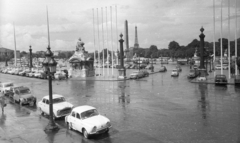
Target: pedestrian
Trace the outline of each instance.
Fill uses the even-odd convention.
[[[67,80],[68,78],[68,72],[69,71],[65,70],[64,71],[66,78]]]
[[[232,66],[231,65],[230,71],[232,76],[234,76],[235,72],[235,68]]]
[[[7,103],[6,105],[6,101],[3,93],[0,93],[0,104],[2,111],[2,115],[4,112],[4,107],[6,107]]]

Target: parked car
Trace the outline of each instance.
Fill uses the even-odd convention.
[[[36,71],[32,71],[28,73],[26,73],[26,76],[30,77],[34,77],[34,75]]]
[[[66,116],[66,115],[70,114],[71,111],[73,107],[73,105],[65,100],[64,96],[58,94],[54,94],[52,95],[53,109],[53,117],[54,119]],[[49,113],[49,96],[47,95],[48,96],[44,96],[41,101],[38,102],[38,109],[40,110],[41,114],[45,114],[49,115],[50,111]]]
[[[179,76],[179,70],[177,69],[173,69],[171,75],[172,77],[176,77]]]
[[[130,74],[130,79],[137,79],[143,77],[144,77],[144,73],[141,71],[134,71],[134,72]]]
[[[25,76],[26,72],[26,70],[21,70],[23,71],[19,72],[20,77],[21,76]]]
[[[10,97],[8,98],[10,98],[15,102],[19,102],[20,105],[27,104],[31,105],[32,106],[36,105],[36,101],[37,101],[36,97],[34,96],[33,95],[28,87],[22,86],[13,86],[15,87],[11,87],[10,92],[6,94]]]
[[[38,78],[40,78],[41,72],[44,72],[42,71],[36,71],[33,76],[33,77]]]
[[[8,71],[8,73],[13,75],[15,71],[15,69],[12,69]]]
[[[19,73],[23,70],[21,69],[15,69],[14,73],[15,75],[19,75]]]
[[[223,70],[228,70],[228,65],[223,64],[223,68],[222,66]],[[221,65],[216,65],[215,68],[215,70],[221,70]]]
[[[14,85],[13,82],[2,82],[4,83],[0,83],[0,92],[2,92],[4,94],[9,91],[10,91],[11,87],[15,86]]]
[[[176,68],[180,73],[182,70],[181,66],[177,65]]]
[[[235,85],[239,86],[240,84],[240,75],[236,75],[234,81]]]
[[[143,72],[144,76],[145,77],[149,76],[149,72],[145,70],[141,71]]]
[[[187,77],[190,79],[195,78],[199,75],[197,70],[192,70],[194,69],[190,70],[190,72]]]
[[[64,72],[62,71],[58,71],[54,74],[54,78],[58,80],[66,79],[66,76]]]
[[[206,81],[207,79],[207,77],[205,76],[199,76],[201,77],[197,77],[197,81]]]
[[[40,72],[40,74],[39,78],[42,79],[47,79],[47,74],[44,72]]]
[[[78,131],[82,133],[85,138],[89,138],[90,135],[105,133],[108,133],[109,129],[112,127],[109,119],[106,117],[100,114],[97,110],[97,109],[91,106],[83,105],[85,106],[80,106],[73,108],[73,109],[69,115],[65,117],[65,121],[67,124],[69,129],[73,129]]]
[[[227,85],[228,82],[227,79],[226,75],[219,74],[215,76],[215,85]]]
[[[123,66],[127,69],[128,69],[132,66],[129,64],[127,64]]]
[[[167,70],[168,69],[164,66],[161,66],[159,70],[159,72],[166,72]]]
[[[154,70],[154,66],[151,64],[148,65],[144,68],[147,69],[151,70],[153,68]]]

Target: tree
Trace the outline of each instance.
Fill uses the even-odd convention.
[[[174,41],[171,41],[168,46],[168,49],[171,50],[175,51],[179,49],[179,47],[180,47],[178,43]]]
[[[152,53],[158,52],[158,50],[157,46],[153,45],[151,45],[149,49]]]

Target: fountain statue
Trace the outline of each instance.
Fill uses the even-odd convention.
[[[71,66],[70,67],[69,72],[69,76],[74,78],[75,77],[88,77],[93,76],[95,75],[95,71],[93,65],[94,61],[92,57],[89,56],[88,52],[86,52],[84,46],[84,42],[81,41],[81,38],[79,38],[77,42],[76,49],[73,55],[68,60]]]

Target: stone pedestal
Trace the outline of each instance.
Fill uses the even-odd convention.
[[[126,72],[125,68],[121,68],[117,71],[119,71],[119,75],[118,78],[121,79],[125,79],[126,77]]]
[[[203,81],[207,80],[207,73],[206,69],[198,69],[199,73],[198,81],[199,79],[199,81]]]
[[[86,77],[93,77],[95,74],[95,70],[93,69],[94,70],[84,69],[72,69],[70,70],[69,71],[69,76],[73,78]]]

